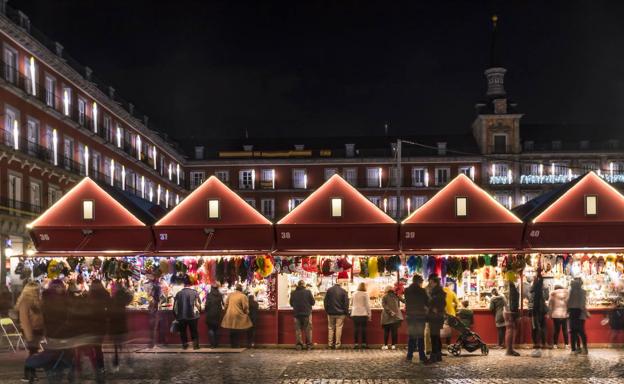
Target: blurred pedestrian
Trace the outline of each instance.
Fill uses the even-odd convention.
[[[87,304],[89,308],[89,314],[90,346],[93,352],[93,361],[96,368],[96,380],[103,380],[105,372],[104,358],[102,348],[104,339],[107,333],[108,329],[111,306],[111,298],[109,293],[99,279],[94,279],[91,284],[87,296]]]
[[[574,353],[586,355],[588,354],[587,342],[587,336],[585,330],[585,321],[588,317],[587,304],[587,296],[585,291],[582,287],[583,283],[582,279],[577,277],[578,278],[573,279],[570,286],[570,291],[567,306],[569,315],[571,335],[571,352]]]
[[[451,316],[456,317],[458,308],[460,303],[458,298],[455,292],[455,284],[453,280],[448,280],[445,285],[443,289],[445,293],[445,314]],[[449,326],[447,321],[445,321],[444,329],[448,331],[445,342],[448,346],[451,342],[452,329]]]
[[[148,309],[150,329],[150,343],[149,347],[152,348],[157,345],[165,343],[165,338],[164,315],[161,309],[161,303],[163,300],[163,293],[161,285],[161,275],[159,270],[155,270],[150,278],[151,282],[148,300]]]
[[[42,305],[40,295],[40,287],[38,283],[34,282],[28,282],[22,291],[17,301],[15,308],[19,316],[19,320],[29,354],[31,356],[39,351],[40,345],[44,332],[44,323],[42,311]],[[22,381],[32,381],[36,380],[36,374],[35,369],[24,366],[24,377]]]
[[[446,303],[446,294],[440,285],[440,278],[436,276],[430,279],[429,284],[431,288],[429,293],[430,297],[428,308],[429,310],[427,320],[429,324],[431,343],[431,352],[430,357],[425,363],[433,363],[442,361],[442,347],[440,333],[444,323]]]
[[[119,280],[115,286],[115,290],[111,302],[109,320],[110,318],[109,332],[114,345],[113,368],[115,371],[119,371],[119,354],[124,346],[128,332],[127,317],[127,306],[133,301],[133,295],[131,291],[123,285],[124,284]],[[127,355],[130,359],[130,354]]]
[[[419,275],[413,275],[412,283],[405,291],[406,316],[408,329],[408,343],[407,360],[411,361],[417,348],[419,355],[419,360],[423,363],[426,359],[424,341],[424,332],[429,298],[426,291],[422,286],[423,282],[423,278]]]
[[[305,281],[301,280],[300,279],[295,290],[291,292],[289,303],[293,310],[294,322],[295,326],[296,344],[296,349],[303,349],[303,341],[302,332],[305,333],[307,350],[311,349],[313,344],[312,339],[312,309],[315,303],[315,299],[309,289],[306,288]]]
[[[184,282],[184,288],[177,293],[174,300],[173,312],[178,323],[180,336],[182,345],[182,348],[186,350],[188,347],[188,342],[187,329],[190,329],[191,336],[193,343],[193,349],[197,351],[200,347],[197,327],[197,323],[200,316],[201,305],[198,292],[191,287],[191,282],[189,277],[185,276],[183,280]]]
[[[468,329],[472,329],[474,322],[474,314],[473,310],[469,308],[469,304],[470,304],[468,300],[464,300],[460,303],[462,304],[462,308],[458,310],[457,316],[460,320]]]
[[[0,284],[0,318],[9,317],[9,312],[13,306],[12,295],[11,290],[10,292],[9,287],[3,284]]]
[[[559,285],[556,285],[550,295],[548,303],[549,311],[553,324],[553,349],[558,347],[559,332],[563,333],[564,347],[568,349],[568,328],[567,324],[568,318],[567,308],[568,290]]]
[[[403,316],[400,307],[400,298],[395,294],[394,287],[390,285],[386,287],[384,296],[382,298],[382,306],[383,308],[381,316],[381,322],[384,332],[384,344],[381,349],[385,350],[390,349],[395,350],[398,342],[398,329],[403,319]],[[388,339],[391,335],[391,347],[388,346]]]
[[[497,330],[498,339],[497,340],[498,342],[497,347],[503,350],[505,342],[505,336],[506,330],[504,314],[504,310],[507,303],[504,296],[500,295],[497,289],[493,288],[491,292],[492,296],[491,296],[489,308],[494,314],[495,325]]]
[[[223,314],[223,296],[219,290],[218,283],[214,283],[211,287],[206,299],[205,308],[205,320],[208,330],[208,335],[211,348],[217,348],[219,343],[219,336],[218,332]]]
[[[514,348],[514,343],[518,327],[520,294],[514,281],[516,275],[510,272],[506,282],[506,292],[504,313],[505,325],[505,333],[506,355],[509,356],[521,356]]]
[[[227,299],[225,307],[225,313],[221,324],[222,328],[229,329],[230,331],[230,343],[232,348],[238,348],[239,346],[240,333],[249,329],[253,325],[249,317],[249,303],[248,298],[242,291],[242,285],[237,284],[234,292],[230,293]]]
[[[251,348],[255,347],[255,342],[256,326],[258,318],[259,304],[256,300],[254,294],[248,294],[249,310],[249,317],[251,321],[252,325],[247,331],[247,347]]]
[[[538,269],[537,274],[531,287],[529,305],[529,311],[531,318],[533,346],[534,350],[531,355],[533,357],[541,357],[542,354],[541,349],[546,346],[546,334],[545,319],[548,309],[546,302],[546,296],[544,296],[544,290],[543,279],[540,268]]]
[[[324,299],[324,307],[328,320],[328,349],[339,349],[341,345],[342,331],[345,319],[349,311],[349,302],[348,295],[345,289],[341,287],[337,281],[332,287],[327,290]]]
[[[90,306],[86,294],[74,280],[69,282],[67,300],[68,305],[67,309],[68,313],[67,317],[68,327],[72,333],[72,343],[74,355],[73,358],[73,370],[72,375],[80,375],[82,372],[82,356],[86,356],[89,360],[94,372],[97,370],[91,345],[91,319]]]
[[[367,322],[371,320],[372,315],[370,305],[370,299],[365,282],[361,282],[358,286],[358,290],[352,294],[352,304],[351,315],[354,325],[354,348],[357,349],[360,347],[359,343],[361,340],[361,349],[367,349]]]

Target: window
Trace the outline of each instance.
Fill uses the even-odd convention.
[[[568,168],[567,164],[563,163],[552,163],[551,166],[551,174],[555,176],[567,176],[568,172]]]
[[[540,195],[540,193],[535,191],[527,191],[522,194],[521,203],[523,204],[531,200]]]
[[[266,217],[270,219],[274,218],[275,216],[275,200],[273,199],[261,199],[261,213]]]
[[[472,166],[461,166],[458,168],[459,174],[463,174],[470,178],[474,180],[474,167]]]
[[[505,135],[493,135],[494,143],[493,153],[497,153],[501,154],[503,153],[507,153],[507,136]]]
[[[79,142],[77,146],[78,150],[78,157],[77,162],[79,163],[80,167],[80,173],[81,175],[85,175],[85,169],[86,171],[85,164],[85,145]]]
[[[367,198],[375,205],[378,207],[381,207],[381,197],[375,196],[368,196]]]
[[[599,168],[597,162],[584,162],[580,164],[583,172],[597,171]]]
[[[9,208],[15,208],[20,209],[22,204],[21,205],[22,199],[22,177],[15,174],[9,173],[8,178],[8,188]]]
[[[63,99],[63,111],[64,115],[69,116],[70,116],[71,112],[72,102],[71,103],[72,97],[72,90],[70,87],[64,86],[62,95]]]
[[[374,187],[381,188],[382,184],[382,169],[379,167],[370,167],[372,168],[367,168],[367,187]]]
[[[56,79],[48,75],[46,75],[45,78],[45,101],[46,105],[52,108],[56,108],[56,102],[55,104],[56,96],[55,94],[56,90]]]
[[[343,175],[346,181],[350,184],[355,187],[357,186],[357,168],[344,168],[343,171]]]
[[[83,203],[83,219],[86,220],[93,220],[94,218],[94,201],[92,200],[84,200]]]
[[[62,193],[59,187],[53,185],[49,185],[48,188],[48,206],[51,206],[62,197]]]
[[[45,147],[47,150],[47,155],[50,158],[47,160],[52,162],[53,152],[54,151],[53,128],[47,125],[45,130],[44,137],[44,143]]]
[[[450,170],[449,168],[436,168],[435,171],[435,183],[437,186],[441,186],[447,184],[449,180]]]
[[[261,172],[261,187],[265,189],[274,189],[275,187],[275,169],[262,169]]]
[[[74,149],[74,144],[73,139],[66,137],[64,139],[64,150],[63,152],[64,156],[63,163],[65,168],[69,170],[71,167],[73,159]]]
[[[560,140],[553,140],[552,143],[552,149],[555,150],[561,150],[562,148],[562,141]]]
[[[413,198],[411,202],[411,209],[412,211],[417,209],[426,203],[428,199],[428,197],[424,195],[416,195],[418,196],[413,196]]]
[[[246,202],[251,206],[255,208],[256,204],[256,202],[255,198],[244,198],[245,202]]]
[[[215,177],[216,177],[222,182],[225,184],[228,184],[229,182],[229,171],[225,170],[219,170],[214,172]]]
[[[412,168],[412,186],[427,186],[428,182],[427,177],[427,172],[425,168]]]
[[[83,98],[78,98],[78,121],[80,125],[84,127],[86,125],[86,121],[85,117],[86,113],[86,102]]]
[[[17,51],[12,48],[5,46],[4,49],[4,62],[5,66],[4,77],[7,82],[16,84],[18,77],[18,56]]]
[[[402,185],[402,169],[400,170],[396,167],[390,167],[389,171],[390,173],[390,178],[391,186],[398,186]]]
[[[115,131],[117,147],[120,148],[122,148],[123,138],[123,130],[121,126],[117,123],[116,126]]]
[[[255,179],[255,174],[254,170],[243,170],[239,172],[239,188],[242,189],[254,189]]]
[[[33,95],[37,95],[37,86],[38,70],[37,65],[32,56],[30,57],[24,57],[24,67],[26,82],[24,85],[27,93]]]
[[[336,168],[325,168],[324,171],[324,179],[326,180],[330,179],[333,175],[338,173],[338,169]]]
[[[31,180],[30,183],[30,202],[33,212],[40,212],[42,203],[41,198],[42,200],[41,193],[41,184],[40,182],[36,182]]]
[[[307,179],[306,170],[304,169],[293,169],[292,178],[293,176],[293,188],[298,189],[306,189],[307,187]]]
[[[111,165],[111,159],[107,157],[104,157],[104,173],[106,177],[106,181],[107,183],[110,175]]]
[[[15,148],[15,142],[19,137],[15,138],[16,129],[17,127],[17,133],[19,136],[19,113],[14,109],[10,107],[6,106],[5,109],[5,117],[4,121],[5,137],[5,145]]]
[[[205,174],[203,171],[191,171],[190,173],[191,185],[191,189],[195,189],[196,188],[202,184],[204,180]]]
[[[597,215],[597,196],[595,195],[589,195],[585,196],[585,214],[588,216],[593,216]]]
[[[40,128],[39,121],[33,118],[29,117],[27,119],[27,145],[29,154],[33,155],[37,154],[39,148],[40,136]]]
[[[91,154],[91,167],[93,171],[93,177],[97,179],[99,177],[100,167],[101,156],[99,152],[93,151]]]
[[[334,217],[342,217],[342,199],[340,198],[332,198],[331,201],[331,216]]]
[[[513,201],[510,193],[503,192],[494,194],[494,196],[495,200],[499,202],[502,205],[509,209],[511,209]]]
[[[465,197],[456,197],[455,200],[455,215],[458,217],[466,217],[467,215],[467,198]]]
[[[297,198],[288,199],[288,208],[289,212],[291,211],[304,201],[304,198],[295,197]]]
[[[113,142],[113,138],[111,120],[110,116],[104,114],[103,119],[103,130],[105,137],[105,139],[109,142]]]
[[[543,167],[540,167],[540,164],[535,163],[531,163],[529,164],[523,164],[522,167],[523,171],[523,175],[540,175],[540,168],[541,168],[543,173]]]
[[[401,216],[401,212],[403,208],[403,199],[401,196],[400,200],[395,196],[391,196],[387,199],[388,203],[387,211],[390,216],[395,218]]]

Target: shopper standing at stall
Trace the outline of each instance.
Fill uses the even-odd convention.
[[[563,335],[564,344],[566,349],[568,348],[568,334],[567,319],[568,317],[567,310],[568,290],[558,284],[550,294],[549,301],[549,310],[553,325],[553,348],[557,348],[560,330]]]
[[[289,302],[291,307],[293,308],[294,321],[295,325],[296,345],[296,349],[302,349],[304,345],[302,335],[302,331],[305,332],[307,350],[311,349],[313,344],[312,341],[312,309],[315,303],[315,300],[311,292],[306,288],[305,281],[300,280],[297,285],[296,289],[291,293]]]
[[[494,288],[491,292],[492,294],[489,307],[490,311],[494,313],[495,319],[495,325],[497,329],[498,341],[498,347],[502,349],[504,348],[505,340],[506,327],[505,325],[504,310],[507,304],[506,300],[503,296],[499,294],[498,290]]]
[[[367,337],[366,333],[367,326],[367,322],[371,320],[370,298],[367,289],[366,284],[363,282],[359,284],[358,289],[353,295],[352,300],[352,306],[351,315],[354,325],[354,348],[357,349],[360,347],[359,343],[361,339],[361,349],[367,349]]]
[[[509,356],[521,356],[514,348],[514,342],[516,337],[517,327],[519,316],[519,309],[520,295],[514,281],[515,277],[515,273],[508,273],[506,284],[505,299],[504,317],[505,321],[505,333],[506,355]]]
[[[198,292],[195,289],[191,288],[191,282],[189,276],[184,276],[184,288],[177,293],[174,299],[173,311],[178,324],[182,346],[183,350],[188,348],[188,343],[187,328],[190,329],[191,336],[193,343],[193,349],[197,350],[200,348],[197,327],[197,322],[200,316],[200,301]]]
[[[115,371],[119,371],[119,355],[125,343],[128,332],[127,317],[127,312],[126,307],[133,301],[133,294],[123,285],[121,281],[118,281],[111,301],[109,333],[112,339],[114,345],[113,366]],[[130,363],[130,358],[131,354],[128,354],[128,358],[127,363]]]
[[[247,331],[247,347],[251,348],[255,347],[255,338],[256,326],[258,318],[258,314],[259,306],[258,302],[257,302],[254,294],[248,294],[249,310],[249,317],[251,321],[252,325]]]
[[[587,338],[585,330],[585,322],[588,314],[586,305],[587,299],[585,290],[582,288],[583,282],[581,278],[578,277],[571,281],[569,297],[567,302],[567,306],[569,315],[571,334],[571,349],[572,353],[578,353],[586,355],[588,353],[587,344]],[[582,349],[578,339],[582,342]]]
[[[546,346],[546,338],[545,317],[548,310],[544,294],[543,278],[541,274],[541,270],[538,269],[537,274],[531,287],[529,305],[529,313],[531,317],[533,346],[534,350],[532,353],[532,357],[542,357],[541,349]]]
[[[94,354],[94,359],[96,370],[96,375],[102,378],[104,374],[104,357],[102,349],[103,342],[108,330],[110,312],[111,308],[111,299],[110,295],[99,279],[94,279],[91,284],[87,296],[86,302],[89,308],[89,318],[90,340],[91,338],[90,346]]]
[[[444,322],[446,302],[446,294],[440,285],[440,281],[439,277],[435,276],[429,280],[429,286],[431,284],[429,306],[428,304],[429,311],[427,320],[429,325],[431,341],[431,354],[427,363],[433,363],[442,361],[442,357],[440,332]]]
[[[383,308],[381,316],[381,322],[384,332],[384,344],[382,347],[383,351],[389,349],[388,342],[388,338],[391,334],[391,344],[390,349],[395,350],[398,339],[398,329],[403,319],[402,313],[400,309],[400,299],[396,294],[393,286],[386,286],[385,293],[382,299],[382,306]]]
[[[164,321],[164,317],[161,308],[161,302],[163,295],[161,284],[160,270],[156,270],[151,277],[151,284],[149,292],[149,298],[148,309],[150,329],[150,348],[152,348],[158,344],[165,344]]]
[[[337,281],[332,287],[327,290],[324,300],[324,308],[328,317],[328,347],[331,349],[339,349],[341,345],[342,330],[345,318],[348,314],[349,306],[349,301],[347,292],[346,292]]]
[[[218,283],[214,283],[211,287],[206,299],[205,308],[205,320],[208,330],[208,335],[211,348],[217,348],[219,343],[218,331],[223,315],[223,296],[219,290]]]
[[[44,331],[43,317],[41,309],[40,288],[38,283],[34,282],[28,282],[22,291],[17,301],[15,308],[18,313],[20,325],[23,332],[26,346],[30,356],[38,352]],[[35,369],[24,367],[24,380],[35,380],[36,376]]]
[[[230,342],[232,348],[238,348],[239,346],[240,333],[252,327],[252,323],[249,317],[249,305],[248,298],[242,291],[242,284],[237,284],[234,292],[230,293],[226,301],[225,309],[225,313],[221,324],[222,328],[229,329],[230,331]]]
[[[423,363],[426,359],[424,341],[424,331],[427,313],[428,297],[427,292],[422,288],[423,280],[420,275],[413,275],[412,284],[406,289],[404,294],[406,307],[406,317],[408,328],[408,343],[407,360],[411,362],[415,350],[418,349],[419,359]]]

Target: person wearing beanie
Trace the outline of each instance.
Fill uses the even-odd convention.
[[[564,343],[566,350],[568,347],[568,329],[567,325],[568,317],[567,308],[568,290],[558,284],[550,294],[548,305],[550,314],[553,324],[553,348],[557,348],[560,329],[563,336]]]

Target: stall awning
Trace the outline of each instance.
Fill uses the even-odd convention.
[[[460,174],[428,201],[416,210],[401,223],[401,244],[403,252],[419,253],[442,252],[480,252],[510,250],[517,250],[521,245],[523,222],[478,186],[467,176]]]
[[[536,250],[553,251],[557,250],[562,251],[603,250],[624,249],[624,196],[594,172],[590,172],[548,193],[538,197],[515,209],[527,224],[523,240],[525,248]]]
[[[334,175],[276,224],[276,241],[278,253],[295,253],[308,254],[312,253],[335,254],[355,253],[359,254],[382,253],[392,253],[398,251],[398,227],[397,223],[359,192],[339,175]]]
[[[271,251],[274,237],[272,223],[217,178],[212,176],[188,196],[177,206],[154,225],[157,251],[184,254],[196,254],[216,252],[223,253],[242,253]]]
[[[30,234],[38,253],[69,254],[67,255],[92,253],[129,254],[145,252],[151,250],[153,246],[153,237],[151,229],[95,182],[86,176],[58,201],[33,222],[29,224]]]

